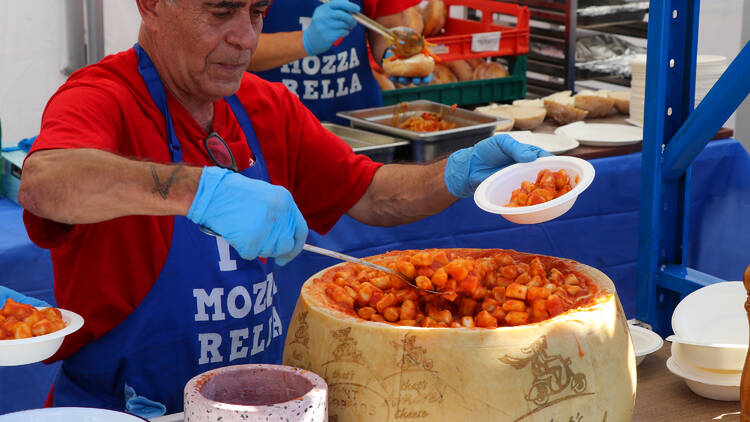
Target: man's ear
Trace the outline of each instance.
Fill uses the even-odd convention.
[[[157,18],[162,5],[159,5],[165,0],[136,0],[137,5],[143,22],[146,27],[150,27],[155,20]]]

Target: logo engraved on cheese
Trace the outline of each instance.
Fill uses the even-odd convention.
[[[309,356],[309,342],[310,338],[309,333],[309,328],[307,322],[308,311],[304,311],[299,313],[296,318],[298,326],[294,332],[294,338],[287,347],[291,350],[290,354],[294,366],[305,369],[309,369],[310,365]]]
[[[537,408],[517,419],[518,421],[542,409],[562,401],[567,400],[583,395],[589,395],[594,393],[584,393],[587,386],[587,379],[584,373],[575,373],[571,368],[572,361],[570,357],[564,357],[560,354],[549,356],[547,352],[547,341],[546,336],[542,336],[532,344],[520,350],[528,356],[520,358],[508,355],[498,358],[501,362],[512,366],[519,370],[529,366],[534,377],[531,387],[524,397],[529,402],[536,404]]]

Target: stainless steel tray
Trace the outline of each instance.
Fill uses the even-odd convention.
[[[452,112],[450,106],[426,100],[417,100],[407,103],[407,110],[400,114],[400,122],[413,115],[425,112],[438,113],[442,111],[444,119],[456,124],[455,128],[447,130],[431,132],[418,132],[403,129],[393,126],[393,115],[401,108],[400,104],[352,111],[338,112],[337,116],[350,120],[351,125],[356,128],[361,128],[391,135],[412,141],[412,156],[410,157],[413,161],[422,162],[431,160],[464,147],[470,146],[480,140],[490,136],[494,133],[497,124],[505,119],[494,117],[459,108]]]
[[[500,120],[494,117],[459,108],[452,112],[450,106],[426,100],[415,100],[407,103],[407,110],[400,115],[399,121],[403,121],[412,116],[424,112],[438,113],[443,110],[443,119],[456,124],[455,129],[431,132],[419,132],[402,129],[392,125],[394,113],[398,111],[401,106],[397,104],[387,106],[350,111],[338,112],[337,116],[350,120],[353,126],[369,129],[406,139],[428,142],[438,141],[458,135],[479,131],[485,132],[489,128],[494,129]]]
[[[406,147],[410,142],[406,140],[368,131],[340,125],[332,123],[325,122],[321,125],[342,139],[352,148],[355,153],[363,154],[368,156],[375,161],[386,163],[392,162],[394,153],[398,147]]]

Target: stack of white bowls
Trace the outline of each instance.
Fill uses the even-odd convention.
[[[714,400],[737,401],[740,397],[740,382],[748,347],[748,317],[744,307],[747,293],[742,282],[721,282],[698,289],[683,299],[675,309],[672,319],[672,328],[675,334],[666,339],[672,342],[671,349],[672,355],[667,362],[668,369],[676,375],[682,377],[690,389],[697,394]]]
[[[702,100],[727,67],[726,62],[726,57],[722,56],[706,55],[697,55],[697,61],[695,91],[695,99],[694,103],[696,107]],[[642,55],[637,57],[629,63],[632,71],[630,106],[630,118],[631,122],[642,127],[643,123],[646,77],[646,56]]]

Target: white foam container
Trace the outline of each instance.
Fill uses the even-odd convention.
[[[57,408],[48,408],[27,410],[8,414],[0,416],[0,422],[105,422],[132,422],[147,421],[145,419],[126,413],[103,409],[76,407],[59,407]]]
[[[705,373],[698,372],[682,364],[673,356],[666,361],[667,368],[674,374],[682,378],[690,389],[696,394],[709,399],[724,401],[739,401],[740,397],[740,380],[741,374],[735,377],[728,377],[717,374]]]
[[[71,311],[59,309],[66,326],[62,329],[52,333],[40,336],[22,339],[8,340],[0,340],[0,366],[13,366],[33,363],[41,361],[50,357],[58,350],[62,343],[65,336],[71,334],[79,329],[83,326],[83,318],[79,315]],[[37,309],[43,309],[47,307],[37,307]]]
[[[565,156],[543,157],[529,163],[519,163],[503,168],[483,181],[475,192],[474,197],[475,203],[482,209],[488,212],[499,214],[508,220],[518,224],[535,224],[551,220],[567,212],[573,206],[578,196],[593,182],[595,171],[592,165],[586,161],[578,158]],[[559,197],[541,204],[521,207],[509,207],[505,206],[510,200],[512,191],[520,188],[523,181],[534,182],[539,172],[545,168],[553,172],[564,169],[571,179],[572,190]]]

